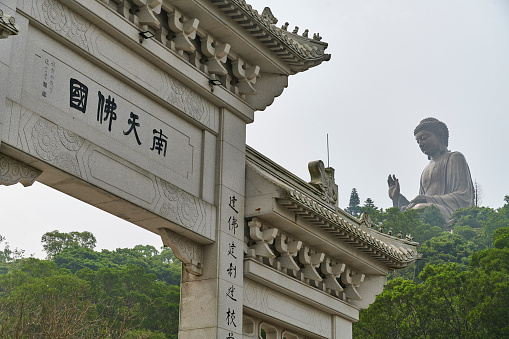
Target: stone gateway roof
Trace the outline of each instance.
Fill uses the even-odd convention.
[[[358,219],[350,215],[329,201],[325,199],[321,191],[329,189],[326,183],[321,185],[321,189],[302,180],[271,161],[252,149],[248,147],[247,158],[247,166],[277,187],[277,195],[273,195],[276,203],[313,225],[318,229],[326,232],[334,238],[353,247],[391,269],[397,269],[404,268],[422,257],[417,251],[419,244],[413,241],[410,235],[401,240],[401,235],[393,236],[374,229],[374,224],[365,213]],[[334,185],[333,178],[328,184],[330,186]]]
[[[278,201],[281,205],[310,221],[318,227],[328,232],[350,244],[354,247],[366,253],[387,265],[389,268],[396,269],[403,268],[411,264],[421,256],[416,252],[417,243],[392,237],[393,238],[390,242],[385,239],[386,235],[373,229],[367,214],[363,214],[359,222],[349,222],[319,202],[294,189],[288,189],[288,198],[279,198]]]
[[[332,55],[323,53],[329,44],[321,42],[321,38],[318,33],[314,34],[313,38],[308,38],[308,33],[306,29],[303,35],[298,35],[296,30],[291,32],[287,31],[286,23],[282,28],[276,27],[277,20],[272,14],[267,6],[261,15],[243,0],[211,0],[223,12],[238,23],[242,27],[259,40],[285,62],[289,66],[293,73],[301,72],[318,65],[325,61],[329,61]]]

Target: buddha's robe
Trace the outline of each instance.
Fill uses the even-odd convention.
[[[474,191],[470,171],[465,158],[462,153],[449,151],[431,160],[424,170],[421,176],[419,194],[426,196],[426,203],[422,203],[415,205],[410,205],[407,199],[403,196],[394,204],[401,209],[402,207],[411,208],[420,208],[431,205],[435,205],[442,213],[447,221],[456,209],[473,206],[474,202]]]

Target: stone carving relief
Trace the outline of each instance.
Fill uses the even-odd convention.
[[[94,185],[148,210],[170,221],[214,241],[215,213],[215,207],[199,198],[163,180],[144,169],[132,164],[76,134],[47,120],[31,111],[19,105],[9,101],[12,108],[6,112],[11,114],[6,118],[11,122],[7,139],[9,144],[37,158],[80,178]],[[1,168],[2,184],[13,183],[14,179],[5,178],[13,171],[24,173],[2,158]],[[29,179],[23,179],[22,183],[29,185]]]
[[[215,210],[213,206],[175,186],[163,180],[158,178],[157,181],[162,193],[155,210],[156,213],[177,224],[182,225],[191,230],[197,233],[212,239],[214,237],[213,233],[213,229],[215,222]]]
[[[192,229],[195,227],[199,217],[198,205],[193,196],[172,185],[165,181],[161,181],[164,195],[166,198],[166,203],[163,204],[160,210],[161,214],[171,219],[180,221],[179,223]]]
[[[213,105],[199,95],[177,80],[172,78],[168,78],[170,87],[167,96],[167,101],[191,117],[209,127],[214,128],[214,121],[211,119],[213,115]]]
[[[4,185],[6,186],[13,185],[19,182],[25,187],[30,186],[34,183],[37,178],[42,172],[34,168],[0,153],[0,185]]]
[[[170,247],[177,258],[182,261],[187,272],[194,275],[201,275],[202,273],[203,252],[202,245],[169,230],[165,228],[160,228],[159,231],[165,246]]]
[[[310,184],[317,188],[321,191],[321,195],[322,199],[328,203],[335,205],[337,204],[338,194],[338,186],[335,182],[334,173],[334,169],[331,167],[325,168],[323,162],[320,160],[319,160],[308,163],[308,168],[311,176],[311,180]]]
[[[142,75],[147,74],[147,70],[153,74],[152,68],[146,67],[143,59],[123,58],[117,59],[117,55],[131,56],[129,51],[120,49],[105,35],[87,20],[56,0],[35,0],[31,9],[32,15],[48,27],[96,57],[111,64],[112,62],[122,69],[123,73],[127,72],[136,77],[135,81],[145,81],[141,85],[146,88],[146,85],[150,85],[153,92],[163,98],[182,112],[210,128],[215,129],[215,114],[214,105],[180,82],[157,70],[155,78],[152,74],[148,83]],[[143,5],[139,6],[148,13],[156,13],[160,8],[159,0],[137,0]],[[144,67],[142,72],[133,71],[133,62],[138,63]],[[159,79],[159,75],[167,80],[165,84],[153,83],[154,79]],[[102,45],[105,41],[108,45],[106,53]]]
[[[54,31],[67,38],[80,47],[87,50],[86,32],[90,28],[91,24],[79,15],[73,12],[67,7],[55,0],[43,0],[36,3],[40,6],[42,11],[42,16],[46,25]]]
[[[81,176],[79,165],[76,155],[78,150],[83,144],[85,140],[79,136],[41,117],[40,117],[32,128],[31,135],[31,140],[36,152],[40,158],[55,166],[65,170],[77,176]]]

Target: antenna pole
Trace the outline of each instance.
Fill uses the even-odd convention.
[[[328,132],[327,134],[327,167],[330,167],[329,160],[329,141]]]

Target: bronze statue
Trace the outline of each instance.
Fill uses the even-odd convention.
[[[448,128],[444,123],[434,118],[426,118],[415,128],[414,133],[417,142],[422,152],[427,155],[430,162],[425,168],[421,176],[419,193],[413,200],[409,201],[401,194],[399,182],[395,175],[389,175],[388,179],[389,191],[389,196],[393,201],[393,205],[401,210],[421,208],[432,205],[438,207],[447,221],[455,210],[459,208],[473,206],[474,196],[474,191],[469,168],[464,156],[459,152],[452,152],[447,149],[449,136]]]

